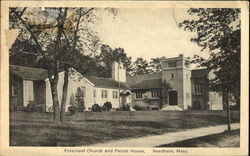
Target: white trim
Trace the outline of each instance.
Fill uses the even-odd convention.
[[[81,80],[83,79],[87,81],[90,85],[95,86],[92,82],[90,82],[87,78],[83,76],[83,78]],[[73,68],[69,68],[72,69],[76,72],[78,73],[76,74],[80,74],[82,77],[82,74],[78,72],[78,71]],[[64,71],[57,74],[60,76],[65,73],[64,72]],[[49,81],[49,78],[46,78],[45,81]],[[52,78],[54,77],[53,75]]]

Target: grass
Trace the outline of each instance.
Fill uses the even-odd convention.
[[[233,130],[229,132],[228,131],[222,132],[224,133],[210,135],[202,137],[200,137],[183,141],[173,143],[159,146],[160,147],[224,147],[222,148],[231,147],[240,147],[240,131],[238,128],[237,130]]]
[[[125,138],[132,138],[141,137],[149,135],[156,135],[168,132],[181,131],[186,129],[203,127],[223,124],[227,124],[226,111],[192,111],[174,112],[152,111],[139,111],[137,112],[89,112],[79,113],[66,117],[66,122],[62,123],[53,123],[53,114],[43,113],[36,113],[14,112],[10,112],[10,145],[13,146],[81,146],[105,142],[112,140],[117,140]],[[239,111],[235,111],[231,113],[232,118],[232,122],[239,122]]]

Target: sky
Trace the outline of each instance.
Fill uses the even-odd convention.
[[[133,61],[138,57],[142,57],[147,60],[150,60],[150,58],[160,57],[164,56],[168,58],[169,57],[175,57],[180,54],[184,54],[184,56],[192,58],[195,54],[201,54],[200,49],[196,44],[191,42],[190,38],[196,34],[184,30],[178,27],[178,23],[190,17],[186,12],[186,9],[179,9],[157,8],[139,8],[141,9],[133,8],[124,8],[119,10],[119,14],[117,16],[113,17],[108,14],[104,14],[101,22],[98,27],[99,36],[103,43],[111,46],[111,48],[115,48],[120,47],[124,49],[128,56],[131,56]]]

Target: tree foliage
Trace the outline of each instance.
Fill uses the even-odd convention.
[[[91,55],[97,51],[100,42],[96,31],[92,29],[94,25],[98,23],[101,19],[97,14],[100,9],[96,8],[28,8],[10,8],[9,17],[10,17],[9,21],[10,29],[20,29],[20,33],[16,41],[10,50],[10,60],[15,61],[22,60],[24,64],[43,68],[48,70],[49,79],[51,87],[52,98],[54,111],[54,117],[55,121],[64,121],[68,84],[69,67],[76,67],[77,68],[85,66],[83,65],[81,58],[85,58],[81,55]],[[59,104],[57,87],[58,81],[58,73],[64,70],[64,76],[63,93],[61,103],[61,109]],[[28,59],[23,59],[24,55],[29,55]],[[110,13],[116,13],[113,9]],[[28,61],[31,61],[30,65]]]
[[[240,20],[240,9],[226,8],[192,8],[188,10],[189,15],[191,15],[195,18],[191,20],[186,20],[180,23],[180,27],[187,31],[196,32],[197,36],[190,40],[195,43],[201,47],[203,52],[208,51],[209,55],[209,58],[204,58],[198,55],[195,56],[193,62],[198,63],[200,67],[206,67],[214,71],[215,76],[210,82],[210,90],[215,91],[231,93],[233,94],[237,101],[237,104],[239,104],[240,90],[240,50],[241,52],[240,43],[241,35]]]
[[[150,73],[149,66],[149,62],[148,64],[147,60],[143,59],[142,57],[138,57],[133,64],[133,68],[132,75],[139,75],[148,74]]]

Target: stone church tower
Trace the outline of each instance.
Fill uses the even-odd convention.
[[[162,66],[162,79],[163,89],[162,87],[163,92],[162,97],[163,95],[163,104],[167,107],[174,107],[178,106],[179,108],[183,110],[188,109],[189,105],[191,107],[192,96],[191,93],[191,75],[190,62],[190,58],[185,58],[183,54],[180,54],[179,57],[170,58],[164,59],[161,60]]]

